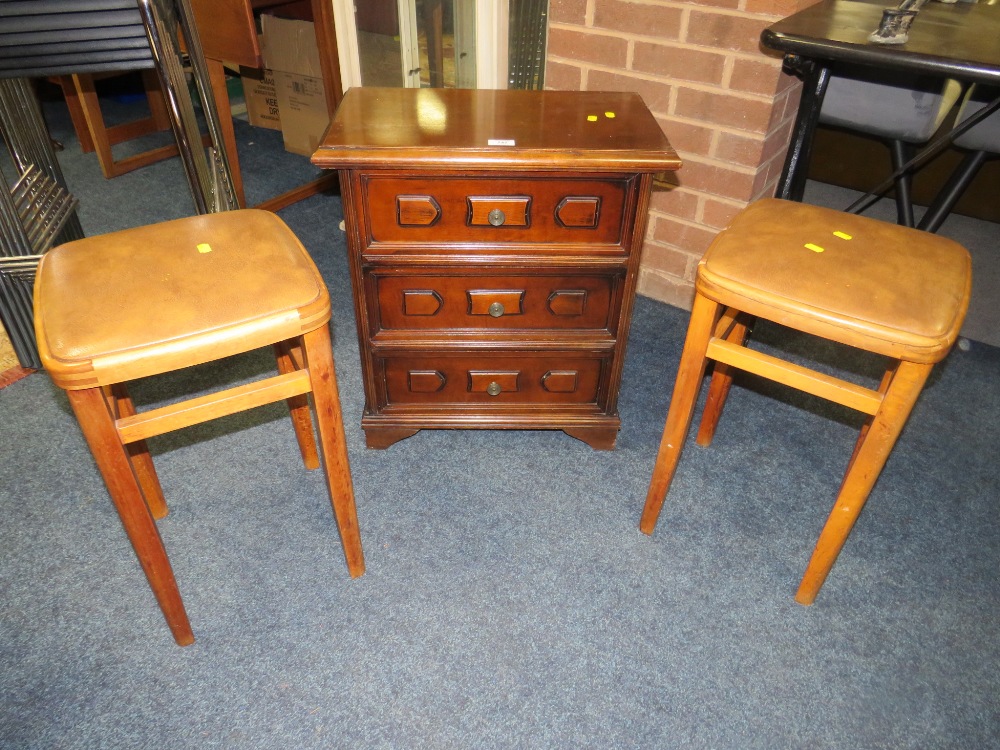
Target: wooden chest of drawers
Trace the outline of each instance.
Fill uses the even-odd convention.
[[[679,160],[639,96],[624,93],[355,88],[348,92],[312,161],[319,166],[339,170],[366,397],[362,424],[369,447],[382,448],[426,428],[561,429],[597,448],[613,449],[620,423],[616,407],[653,174],[680,167]]]

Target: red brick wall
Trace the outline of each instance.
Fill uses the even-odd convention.
[[[639,92],[685,164],[654,190],[639,279],[639,293],[682,307],[690,307],[696,264],[717,232],[749,201],[774,193],[798,102],[799,81],[782,73],[780,56],[760,50],[759,33],[773,22],[815,1],[805,0],[550,0],[546,88],[566,90],[627,90]]]

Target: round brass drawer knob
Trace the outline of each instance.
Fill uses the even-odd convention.
[[[494,302],[489,306],[488,311],[489,315],[495,318],[503,316],[505,312],[505,308],[503,304],[499,302]]]
[[[495,396],[501,393],[501,386],[495,380],[487,385],[486,392],[491,396]]]
[[[489,223],[494,226],[500,226],[504,224],[506,218],[504,212],[499,209],[494,209],[489,212],[487,218]]]

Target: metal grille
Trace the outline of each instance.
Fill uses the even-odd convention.
[[[509,68],[508,89],[536,90],[543,88],[545,60],[548,0],[510,0],[508,64]]]

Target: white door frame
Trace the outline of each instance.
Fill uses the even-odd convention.
[[[476,89],[506,89],[508,81],[508,52],[509,0],[476,0]]]
[[[476,5],[478,0],[455,0],[454,7],[454,24],[455,84],[456,88],[477,88],[476,67],[476,29],[475,24],[478,14]]]
[[[420,88],[420,63],[418,37],[418,26],[416,10],[416,0],[397,0],[399,34],[401,53],[401,73],[404,86],[410,88]]]

